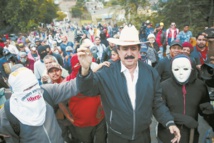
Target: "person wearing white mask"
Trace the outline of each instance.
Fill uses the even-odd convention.
[[[53,107],[57,104],[61,102],[66,100],[72,96],[76,95],[78,92],[75,79],[65,83],[40,86],[37,79],[31,70],[24,67],[20,64],[16,64],[18,65],[13,66],[8,82],[11,87],[13,93],[12,94],[10,100],[6,101],[3,108],[0,111],[0,135],[4,136],[6,142],[17,143],[21,142],[22,143],[64,143],[61,133],[62,133],[60,128],[55,117],[54,111]]]
[[[194,143],[199,142],[199,134],[197,130],[198,124],[198,113],[206,118],[208,116],[204,114],[206,110],[200,109],[201,105],[205,107],[209,106],[209,100],[210,102],[208,91],[205,84],[200,80],[196,78],[196,70],[192,68],[191,61],[189,57],[183,54],[179,54],[173,58],[171,63],[171,67],[172,77],[166,80],[161,83],[162,91],[162,97],[174,118],[175,123],[180,130],[181,136],[180,143]],[[166,143],[170,142],[172,136],[169,131],[160,124],[158,126],[158,137],[161,143]]]

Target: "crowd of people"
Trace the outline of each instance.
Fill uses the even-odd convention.
[[[0,87],[9,88],[11,91],[11,97],[0,104],[0,137],[6,142],[15,142],[32,143],[36,142],[47,143],[107,143],[137,143],[141,142],[146,143],[151,143],[150,130],[151,118],[154,116],[158,122],[157,131],[157,138],[160,143],[178,142],[185,143],[197,143],[199,138],[198,125],[198,113],[206,119],[210,119],[214,113],[210,100],[208,88],[201,75],[201,67],[208,59],[208,49],[206,35],[202,32],[195,36],[196,43],[192,42],[194,38],[186,23],[181,31],[176,26],[175,22],[171,23],[170,27],[165,29],[164,22],[156,23],[154,29],[149,19],[142,24],[141,30],[137,30],[134,25],[129,24],[120,26],[100,23],[96,26],[88,24],[79,28],[69,24],[65,27],[58,27],[51,25],[47,27],[43,27],[38,31],[33,31],[28,34],[20,33],[16,41],[11,40],[7,35],[1,36],[0,43]],[[68,35],[68,30],[73,31],[75,36],[73,41],[69,41]]]

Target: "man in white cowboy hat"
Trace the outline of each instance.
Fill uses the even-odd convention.
[[[108,142],[111,143],[151,143],[149,128],[151,121],[152,113],[160,123],[167,128],[169,128],[170,132],[175,134],[175,137],[170,141],[174,143],[180,141],[180,131],[175,125],[172,117],[167,107],[165,106],[161,96],[160,78],[157,72],[153,68],[139,60],[140,48],[140,43],[137,29],[133,26],[129,27],[125,26],[121,33],[119,39],[109,38],[108,41],[117,45],[117,50],[121,59],[111,64],[110,67],[104,67],[95,73],[91,72],[90,66],[92,59],[92,55],[88,50],[86,45],[82,45],[78,50],[78,56],[81,66],[81,70],[77,78],[77,85],[81,93],[85,95],[95,95],[100,94],[105,113],[105,118],[107,123],[108,133]]]

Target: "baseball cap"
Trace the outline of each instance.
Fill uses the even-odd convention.
[[[67,46],[66,49],[66,51],[73,51],[73,48],[71,46]]]
[[[156,23],[155,27],[158,28],[161,26],[160,23]]]
[[[175,40],[171,42],[170,47],[170,48],[175,45],[177,45],[183,48],[181,42],[179,40]]]
[[[28,56],[27,55],[27,53],[25,52],[19,52],[19,56],[22,57]]]
[[[60,65],[57,63],[53,63],[47,66],[47,72],[48,72],[52,69],[54,68],[62,70]]]
[[[164,23],[162,22],[160,22],[160,26],[164,26]]]
[[[24,44],[23,43],[19,43],[18,46],[19,48],[23,48],[24,46]]]
[[[147,53],[148,47],[147,49],[147,45],[143,44],[141,44],[141,46],[140,53],[145,52],[143,53]]]
[[[188,47],[192,53],[193,49],[193,46],[188,42],[184,42],[182,45],[182,47]]]

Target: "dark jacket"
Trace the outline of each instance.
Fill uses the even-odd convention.
[[[164,58],[160,60],[159,61],[156,65],[155,68],[159,74],[159,75],[161,78],[160,82],[161,80],[161,82],[171,77],[171,58],[169,55]]]
[[[59,54],[53,53],[50,55],[54,56],[60,65],[63,66],[63,60],[61,55]]]
[[[205,84],[200,80],[196,78],[196,71],[192,69],[191,77],[190,75],[189,81],[186,85],[185,83],[186,94],[185,95],[182,91],[182,86],[184,85],[179,84],[174,77],[170,78],[162,82],[161,85],[163,93],[162,96],[167,106],[174,117],[174,120],[176,124],[180,129],[181,134],[181,138],[180,142],[183,143],[188,143],[189,141],[189,133],[191,128],[195,128],[194,143],[199,141],[198,140],[199,134],[197,131],[198,122],[198,113],[203,116],[205,116],[202,112],[200,108],[200,104],[205,103],[209,103],[210,99],[209,98],[208,91]],[[170,142],[173,136],[170,132],[161,125],[159,125],[158,128],[158,136],[162,141],[162,142],[166,143]]]
[[[136,86],[136,106],[134,111],[128,94],[127,88],[126,79],[123,73],[121,73],[121,63],[119,59],[119,61],[112,63],[109,68],[104,66],[104,67],[95,73],[90,70],[89,74],[85,77],[84,77],[79,74],[77,77],[77,84],[79,88],[80,92],[86,95],[95,95],[100,94],[105,113],[106,120],[108,127],[108,131],[126,139],[133,140],[138,137],[141,133],[149,128],[150,122],[153,113],[157,120],[165,126],[168,125],[169,121],[172,121],[173,119],[165,105],[161,97],[160,79],[157,72],[153,68],[146,64],[141,61],[138,61],[139,70],[139,74],[138,79]]]

